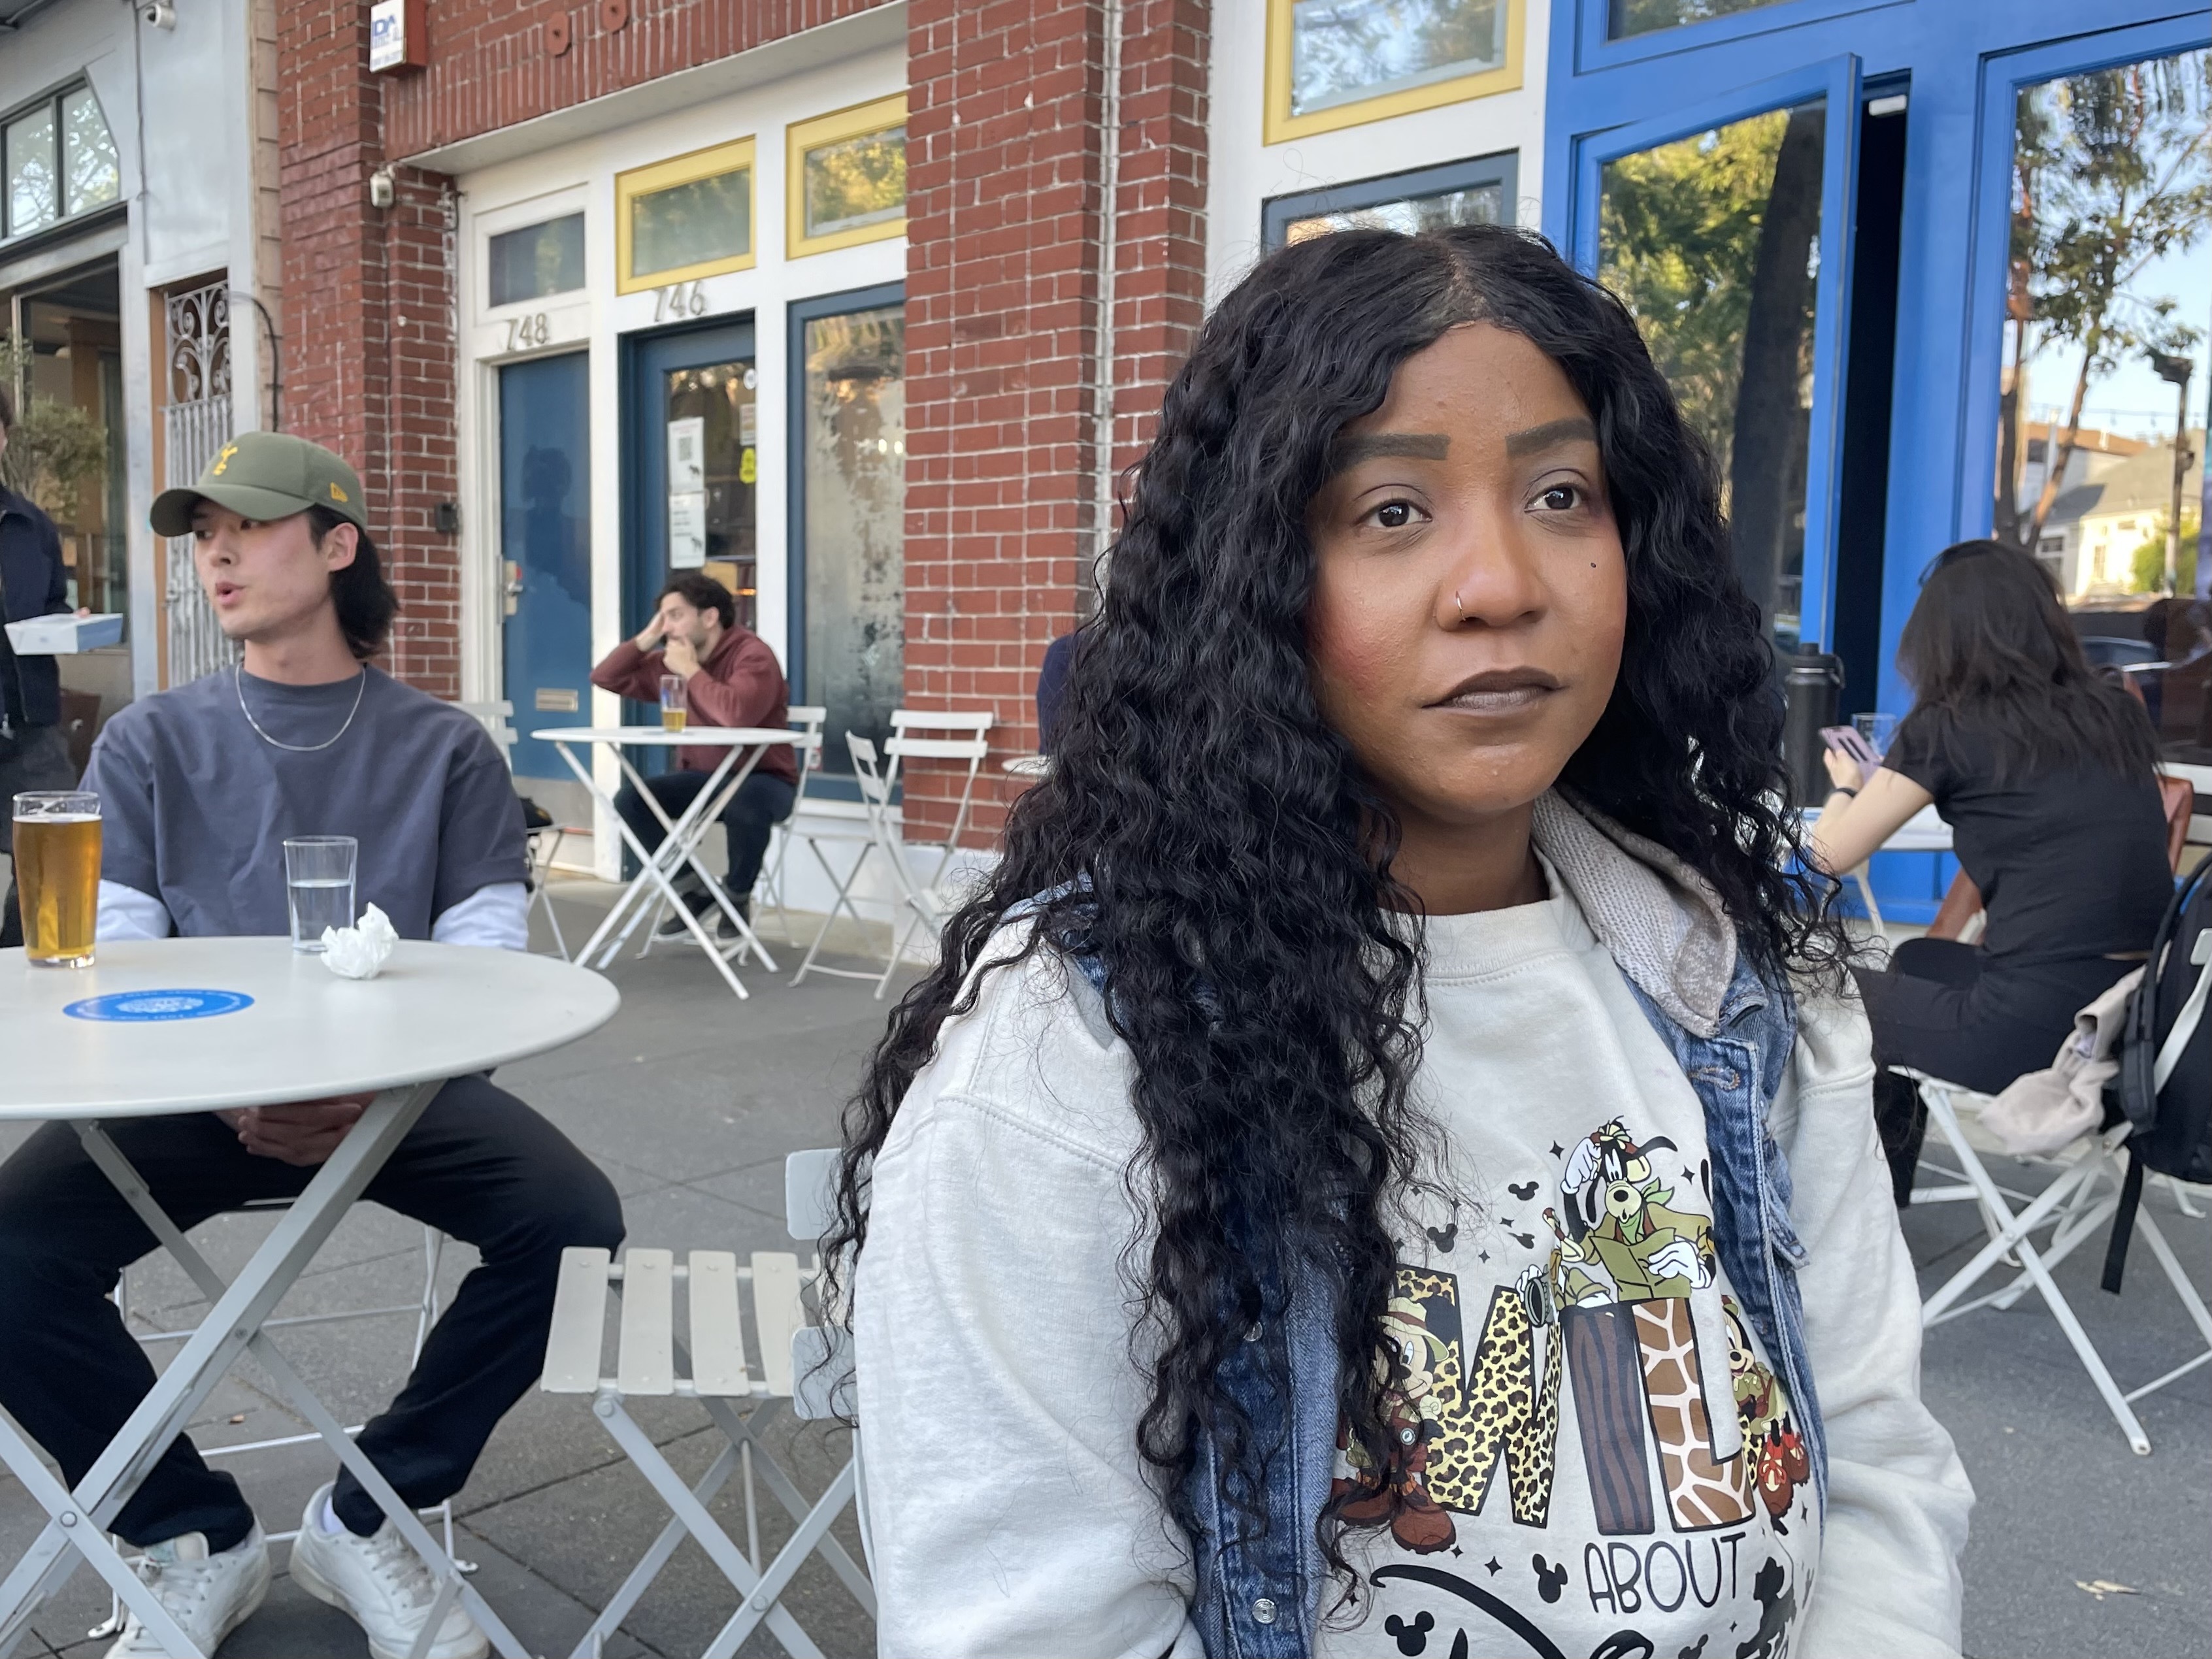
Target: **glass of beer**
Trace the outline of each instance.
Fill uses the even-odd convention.
[[[79,968],[93,965],[102,843],[100,798],[90,792],[29,792],[14,796],[12,849],[21,911],[27,961],[46,967]]]
[[[668,732],[680,732],[685,729],[687,720],[687,705],[685,698],[685,682],[683,677],[672,673],[661,676],[659,685],[662,729]]]

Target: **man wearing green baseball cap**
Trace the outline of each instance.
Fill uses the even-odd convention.
[[[301,834],[355,837],[357,902],[381,908],[403,938],[526,949],[522,812],[498,748],[475,719],[374,667],[398,605],[382,574],[356,471],[331,451],[286,434],[251,433],[228,442],[191,488],[164,492],[151,510],[155,532],[191,538],[193,564],[223,633],[241,648],[236,665],[131,704],[103,729],[85,779],[104,808],[99,939],[285,934],[289,931],[282,842]],[[604,1175],[549,1122],[483,1076],[447,1083],[366,1191],[374,1200],[477,1247],[482,1258],[428,1340],[406,1389],[362,1430],[358,1443],[408,1504],[429,1508],[459,1491],[501,1415],[537,1380],[563,1247],[617,1247],[623,1233],[619,1200]],[[151,1387],[154,1371],[104,1292],[152,1242],[64,1125],[37,1133],[0,1168],[0,1403],[78,1480]],[[153,1592],[207,1654],[258,1607],[270,1580],[264,1535],[232,1475],[211,1470],[180,1436],[115,1520],[114,1530],[145,1551]],[[295,1195],[357,1120],[368,1097],[118,1122],[112,1136],[165,1210],[185,1224],[258,1200]],[[429,1573],[349,1473],[311,1498],[289,1564],[294,1582],[361,1622],[377,1659],[412,1653],[439,1602]],[[488,1644],[465,1608],[445,1609],[422,1650],[434,1659],[477,1659]],[[162,1652],[133,1614],[109,1659]]]

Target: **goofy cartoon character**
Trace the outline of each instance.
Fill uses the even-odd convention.
[[[1611,1278],[1622,1302],[1681,1297],[1713,1283],[1717,1257],[1709,1217],[1670,1207],[1674,1195],[1654,1173],[1649,1153],[1660,1149],[1675,1150],[1663,1136],[1640,1146],[1615,1117],[1578,1142],[1567,1158],[1562,1179],[1571,1235]]]

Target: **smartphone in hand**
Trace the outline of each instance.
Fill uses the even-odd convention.
[[[1828,748],[1842,752],[1860,765],[1866,774],[1870,775],[1881,765],[1881,760],[1863,735],[1855,726],[1839,726],[1820,728],[1820,736]]]

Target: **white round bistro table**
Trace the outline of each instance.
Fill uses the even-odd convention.
[[[264,1321],[447,1079],[557,1048],[595,1030],[615,1013],[620,996],[600,975],[544,956],[402,940],[376,979],[345,981],[282,938],[210,938],[101,942],[94,967],[70,971],[30,965],[20,949],[0,951],[0,1120],[70,1121],[102,1173],[209,1297],[211,1310],[76,1490],[64,1489],[8,1420],[0,1418],[0,1457],[50,1516],[46,1529],[0,1584],[0,1654],[12,1650],[40,1603],[87,1560],[178,1659],[204,1659],[106,1540],[106,1528],[239,1356],[249,1351],[371,1494],[441,1583],[433,1628],[458,1596],[507,1659],[524,1659],[526,1650],[262,1332]],[[101,1125],[106,1121],[371,1092],[376,1097],[234,1281],[226,1283],[161,1210]]]
[[[655,896],[665,902],[713,961],[734,994],[742,1000],[750,995],[731,966],[731,958],[756,954],[768,972],[777,971],[774,960],[724,890],[696,857],[696,848],[770,745],[795,745],[804,734],[793,729],[688,726],[681,731],[641,726],[540,728],[528,735],[550,742],[612,820],[620,836],[639,862],[639,871],[578,955],[577,962],[605,969],[652,908]],[[624,751],[632,747],[674,749],[717,746],[726,751],[690,805],[672,822]],[[612,752],[629,782],[661,823],[665,833],[659,846],[648,854],[589,769],[571,750],[572,743],[605,746]],[[738,945],[726,956],[688,905],[678,897],[672,878],[688,865],[739,936]]]

